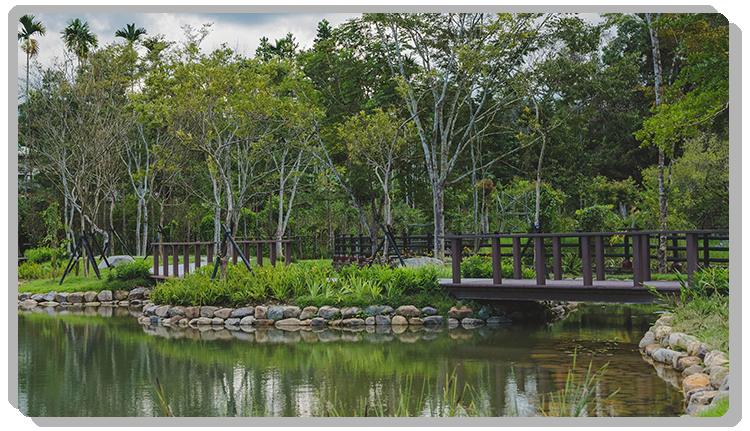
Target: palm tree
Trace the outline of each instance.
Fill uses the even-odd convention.
[[[21,49],[25,52],[27,57],[26,76],[26,96],[27,102],[29,93],[28,89],[29,81],[29,66],[30,58],[38,54],[39,50],[39,45],[37,40],[32,37],[37,35],[42,36],[46,34],[46,29],[40,21],[34,21],[35,17],[34,15],[24,14],[19,20],[22,27],[21,31],[18,32],[18,40],[21,41]]]
[[[68,21],[68,26],[61,32],[63,40],[67,49],[73,52],[78,57],[79,66],[86,61],[91,48],[97,47],[98,43],[97,36],[90,32],[88,22],[82,22],[77,18]]]
[[[131,24],[126,24],[126,27],[120,29],[115,32],[115,36],[124,38],[131,44],[140,39],[141,35],[146,35],[147,33],[146,29],[142,27],[137,29],[135,27],[135,23]]]

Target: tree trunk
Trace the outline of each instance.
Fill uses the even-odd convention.
[[[444,260],[445,250],[445,244],[443,236],[445,235],[444,195],[445,192],[443,184],[437,185],[433,184],[433,200],[434,222],[434,257],[441,260]]]
[[[649,29],[649,34],[652,45],[652,52],[654,72],[655,108],[658,109],[662,103],[661,95],[663,78],[662,77],[662,68],[660,54],[660,43],[657,29],[652,27],[653,22],[651,13],[646,13],[646,18]],[[668,201],[669,197],[665,187],[664,168],[666,156],[665,149],[659,147],[658,160],[658,181],[659,203],[660,231],[667,231]],[[659,244],[657,256],[658,270],[661,273],[667,273],[667,240],[665,234],[659,235]],[[656,14],[657,20],[661,14]]]

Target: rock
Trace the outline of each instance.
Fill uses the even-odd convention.
[[[391,325],[396,326],[403,325],[407,325],[408,323],[407,319],[403,316],[399,315],[395,315],[391,320]]]
[[[167,314],[170,307],[169,305],[164,305],[159,307],[154,310],[154,315],[159,316],[157,317],[163,318],[167,317]]]
[[[144,290],[142,289],[137,288],[132,290],[131,290],[128,295],[127,299],[131,301],[138,299],[142,299],[144,296]]]
[[[54,300],[59,303],[67,302],[67,298],[70,294],[67,292],[60,292],[55,295],[55,299]]]
[[[256,306],[254,312],[254,317],[258,320],[263,320],[267,318],[267,314],[268,310],[267,307],[263,306]]]
[[[488,305],[483,305],[485,306],[482,306],[476,316],[480,319],[486,320],[488,318],[492,316],[493,312],[493,311],[492,307]]]
[[[192,319],[200,317],[200,307],[194,306],[190,306],[192,307],[186,307],[185,310],[185,317],[189,319]]]
[[[210,325],[212,322],[212,318],[202,316],[198,318],[190,321],[191,325],[194,321],[196,325]]]
[[[448,326],[451,327],[456,327],[461,324],[460,323],[457,319],[451,317],[451,318],[448,319]]]
[[[421,309],[422,314],[426,316],[434,316],[438,314],[438,310],[432,307],[431,307],[428,306]]]
[[[678,371],[682,371],[682,368],[678,368],[680,359],[687,358],[689,357],[687,353],[679,351],[675,351],[675,352],[672,357],[672,361],[671,365]]]
[[[709,382],[712,387],[718,389],[720,388],[724,379],[724,376],[728,374],[729,370],[727,367],[720,366],[716,366],[710,368],[708,373],[710,377]]]
[[[113,298],[117,301],[121,301],[127,299],[129,295],[129,291],[120,290],[116,290],[113,294]]]
[[[256,320],[254,316],[252,315],[247,315],[240,320],[239,324],[242,325],[252,325],[255,321]]]
[[[702,361],[696,356],[688,356],[686,357],[681,357],[675,367],[679,371],[683,371],[693,366],[697,365]],[[693,372],[689,374],[694,374]]]
[[[688,392],[694,389],[705,387],[710,384],[710,377],[706,374],[700,373],[691,375],[683,379],[682,386],[683,392],[687,393]]]
[[[56,291],[52,291],[45,294],[44,293],[43,300],[45,302],[54,301],[56,297],[57,293]]]
[[[385,315],[376,315],[375,317],[374,315],[375,325],[383,326],[392,324],[391,323],[391,319],[389,316]]]
[[[696,393],[690,398],[689,403],[690,404],[703,405],[707,405],[711,402],[718,392],[714,390],[708,390],[706,391],[701,391]]]
[[[22,308],[26,309],[30,309],[36,307],[38,304],[38,302],[34,300],[29,298],[22,301],[19,305]]]
[[[314,306],[308,306],[303,309],[300,314],[299,319],[302,320],[307,320],[311,319],[315,316],[318,311],[318,308]]]
[[[94,302],[97,298],[97,292],[91,291],[87,291],[89,292],[85,292],[83,297],[85,302]]]
[[[285,319],[292,318],[297,318],[300,316],[301,312],[300,308],[296,306],[288,306],[283,308],[283,316]]]
[[[275,321],[271,319],[256,319],[254,323],[255,326],[273,326],[275,325]]]
[[[376,325],[375,324],[375,317],[373,316],[368,316],[365,320],[365,325],[370,326]]]
[[[318,310],[317,315],[325,319],[331,319],[337,315],[340,311],[338,308],[334,307],[327,306],[323,306]]]
[[[424,325],[425,323],[425,321],[421,318],[417,317],[413,317],[409,319],[408,318],[409,325],[412,326],[417,326]]]
[[[331,320],[327,322],[328,326],[335,327],[340,327],[342,323],[342,320],[340,319],[334,319],[336,320]]]
[[[417,257],[411,258],[404,259],[404,266],[417,268],[425,266],[433,266],[439,268],[443,267],[444,263],[439,259],[427,257]]]
[[[442,325],[443,323],[443,316],[435,315],[431,315],[426,317],[423,319],[425,325]]]
[[[150,304],[145,306],[144,306],[142,310],[145,315],[153,315],[156,308],[158,308],[159,307],[155,304]]]
[[[167,313],[169,317],[187,317],[186,314],[186,308],[183,306],[174,306],[169,309]]]
[[[729,361],[726,357],[724,352],[717,350],[712,350],[709,354],[705,355],[703,361],[707,368],[719,366],[726,366]]]
[[[640,349],[644,349],[647,345],[655,344],[656,340],[654,333],[651,331],[647,331],[644,336],[639,343],[639,347]]]
[[[668,335],[672,332],[672,328],[668,326],[658,326],[654,328],[653,332],[657,342],[660,342],[664,337]]]
[[[275,326],[278,327],[296,327],[300,326],[300,320],[296,318],[285,318],[287,319],[282,319],[275,322]]]
[[[341,309],[341,314],[343,319],[351,318],[351,317],[356,315],[360,313],[360,309],[357,307],[349,307]]]
[[[676,352],[672,350],[664,348],[657,348],[652,352],[651,356],[654,361],[660,362],[664,364],[672,364],[674,355]]]
[[[463,305],[460,309],[453,306],[448,312],[449,317],[457,320],[461,320],[465,318],[473,317],[473,310]]]
[[[465,318],[460,321],[462,326],[477,326],[482,325],[486,322],[484,321],[485,320],[468,317],[466,318]]]
[[[358,318],[347,318],[349,319],[344,319],[342,322],[342,326],[347,327],[352,327],[361,326],[365,324],[365,320]]]
[[[316,327],[325,326],[325,319],[321,317],[316,317],[311,320],[310,324],[312,327]]]
[[[218,308],[219,307],[211,306],[204,306],[200,307],[200,316],[203,317],[212,318],[214,317],[214,313]]]
[[[708,355],[712,350],[712,346],[709,345],[705,343],[702,343],[698,349],[696,356],[703,360],[707,354]]]
[[[702,373],[704,368],[703,366],[696,364],[695,365],[691,365],[685,368],[682,372],[682,374],[683,378],[694,374]]]
[[[363,314],[370,316],[374,316],[380,313],[378,313],[379,307],[375,305],[370,305],[363,310]]]
[[[267,319],[274,320],[274,321],[278,320],[282,320],[284,317],[284,308],[280,306],[272,306],[268,308]]]
[[[81,292],[74,292],[76,293],[71,293],[68,297],[68,302],[74,303],[76,304],[83,303],[84,299],[84,294]]]
[[[383,305],[378,308],[378,313],[381,314],[389,314],[394,312],[394,309],[391,307],[387,305]]]
[[[234,310],[231,308],[221,308],[215,311],[214,312],[214,317],[218,317],[225,320],[230,317],[231,313]]]
[[[40,293],[39,293],[32,295],[31,298],[29,298],[37,302],[40,302],[44,301],[44,294]],[[96,294],[95,292],[91,292],[94,293],[94,298]]]
[[[672,322],[672,316],[668,314],[666,314],[657,319],[657,320],[654,325],[657,326],[670,326]]]
[[[675,333],[671,333],[668,338],[669,347],[674,350],[678,350],[687,351],[687,346],[688,342],[696,342],[698,338],[682,333],[677,332]]]
[[[250,306],[246,307],[244,307],[235,309],[230,313],[229,317],[233,318],[237,318],[241,319],[248,316],[253,315],[254,311],[254,307]]]
[[[211,323],[212,325],[223,326],[225,320],[219,317],[214,317],[211,319]]]
[[[131,256],[125,255],[116,255],[108,257],[106,261],[102,260],[102,261],[98,266],[99,270],[100,269],[108,268],[107,263],[109,263],[109,266],[114,267],[124,263],[131,263],[136,261]]]
[[[20,293],[18,296],[18,300],[23,301],[31,298],[31,293],[29,292],[23,292],[25,293]]]
[[[653,344],[646,346],[644,349],[644,353],[648,356],[652,356],[653,352],[658,349],[662,349],[661,345],[659,344]]]
[[[395,310],[395,314],[400,316],[407,317],[419,317],[421,314],[419,309],[412,305],[405,305],[399,307]]]
[[[103,290],[97,295],[97,299],[101,302],[105,302],[114,300],[113,299],[113,293],[109,290]]]

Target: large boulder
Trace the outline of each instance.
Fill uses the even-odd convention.
[[[284,307],[280,306],[272,306],[268,308],[267,319],[273,320],[275,321],[284,319]]]
[[[395,312],[397,315],[407,317],[420,317],[421,313],[419,309],[412,305],[405,305],[397,308]]]
[[[456,306],[452,307],[448,312],[448,317],[461,321],[465,318],[473,317],[473,310],[463,304],[460,308],[454,307]]]
[[[306,306],[301,312],[299,318],[301,320],[308,320],[314,318],[317,312],[318,312],[318,308],[315,306]]]
[[[99,270],[100,269],[108,268],[107,263],[108,262],[111,267],[115,267],[124,263],[131,263],[136,261],[130,256],[126,255],[118,255],[114,256],[107,257],[106,263],[104,260],[98,265]]]

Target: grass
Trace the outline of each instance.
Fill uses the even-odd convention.
[[[105,284],[106,276],[109,272],[109,269],[101,269],[102,280],[98,279],[92,270],[87,278],[82,275],[77,276],[71,273],[66,276],[61,286],[60,284],[61,274],[57,276],[55,280],[49,279],[33,280],[20,282],[18,288],[19,292],[29,292],[33,294],[40,293],[45,293],[53,291],[58,292],[66,292],[70,293],[92,291],[100,292],[101,290],[105,290]]]
[[[708,408],[693,417],[721,417],[728,411],[729,407],[729,397],[725,397],[714,404]]]

